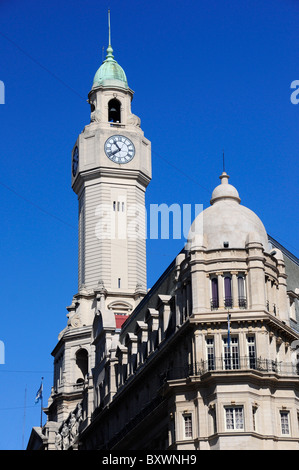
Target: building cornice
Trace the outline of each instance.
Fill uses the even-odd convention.
[[[55,347],[51,353],[51,355],[55,357],[55,356],[61,347],[65,344],[66,340],[70,341],[70,338],[75,339],[78,337],[83,340],[86,339],[90,339],[90,337],[92,329],[92,325],[88,325],[90,326],[78,327],[73,327],[69,326],[63,331],[62,335],[59,340]]]

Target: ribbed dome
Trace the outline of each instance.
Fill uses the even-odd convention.
[[[238,192],[234,186],[227,183],[229,177],[225,172],[220,177],[222,183],[213,190],[210,206],[197,216],[190,229],[188,237],[187,248],[203,248],[207,249],[240,248],[244,249],[247,243],[255,241],[261,243],[265,251],[268,251],[268,237],[263,223],[255,213],[246,207],[241,205]]]
[[[128,84],[127,80],[126,75],[122,67],[118,64],[114,58],[113,54],[113,50],[110,44],[108,45],[106,59],[97,71],[94,77],[93,84],[93,88],[100,86],[114,86],[122,88],[128,89]]]

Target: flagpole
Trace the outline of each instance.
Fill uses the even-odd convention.
[[[42,414],[43,402],[43,398],[41,398],[41,409],[40,422],[40,426],[42,430]]]
[[[42,389],[41,394],[41,409],[40,422],[40,426],[42,430],[42,419],[43,403],[43,379],[44,379],[42,376],[41,381],[42,381],[41,385]]]
[[[27,383],[25,388],[24,403],[24,409],[23,424],[22,441],[22,450],[24,450],[24,440],[25,428],[26,412],[26,407],[27,391]]]
[[[42,430],[42,421],[43,403],[43,381],[44,377],[41,377],[41,383],[36,395],[35,401],[36,405],[40,400],[41,402],[40,420],[40,426]]]

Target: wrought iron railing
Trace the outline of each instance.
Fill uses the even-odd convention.
[[[225,297],[224,302],[225,309],[226,308],[232,308],[233,306],[233,298],[231,297],[227,297],[229,296]]]
[[[210,301],[211,309],[214,310],[219,308],[219,303],[217,298],[212,298]]]
[[[246,297],[240,297],[239,296],[238,301],[239,308],[243,308],[246,309],[247,307],[247,301]]]
[[[227,308],[240,307],[238,308],[246,309],[247,307],[247,301],[246,297],[241,297],[239,296],[235,303],[238,305],[234,305],[233,297],[228,297],[227,295],[224,299],[224,307]],[[219,308],[219,299],[215,297],[215,298],[210,299],[211,310],[215,310]]]
[[[241,357],[232,355],[231,357],[227,355],[223,357],[216,357],[205,360],[183,367],[170,369],[160,377],[162,381],[172,380],[190,377],[193,376],[201,376],[209,372],[220,371],[227,372],[227,373],[239,370],[254,370],[267,373],[275,373],[279,375],[295,376],[299,376],[299,364],[287,363],[275,360],[260,358],[262,357],[257,358],[253,356],[247,356]]]

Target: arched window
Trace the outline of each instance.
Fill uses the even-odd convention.
[[[77,351],[76,356],[76,383],[81,383],[85,380],[84,379],[88,372],[88,353],[85,349],[81,349]]]
[[[121,121],[120,103],[117,99],[113,99],[109,101],[108,106],[108,122],[120,123]]]

